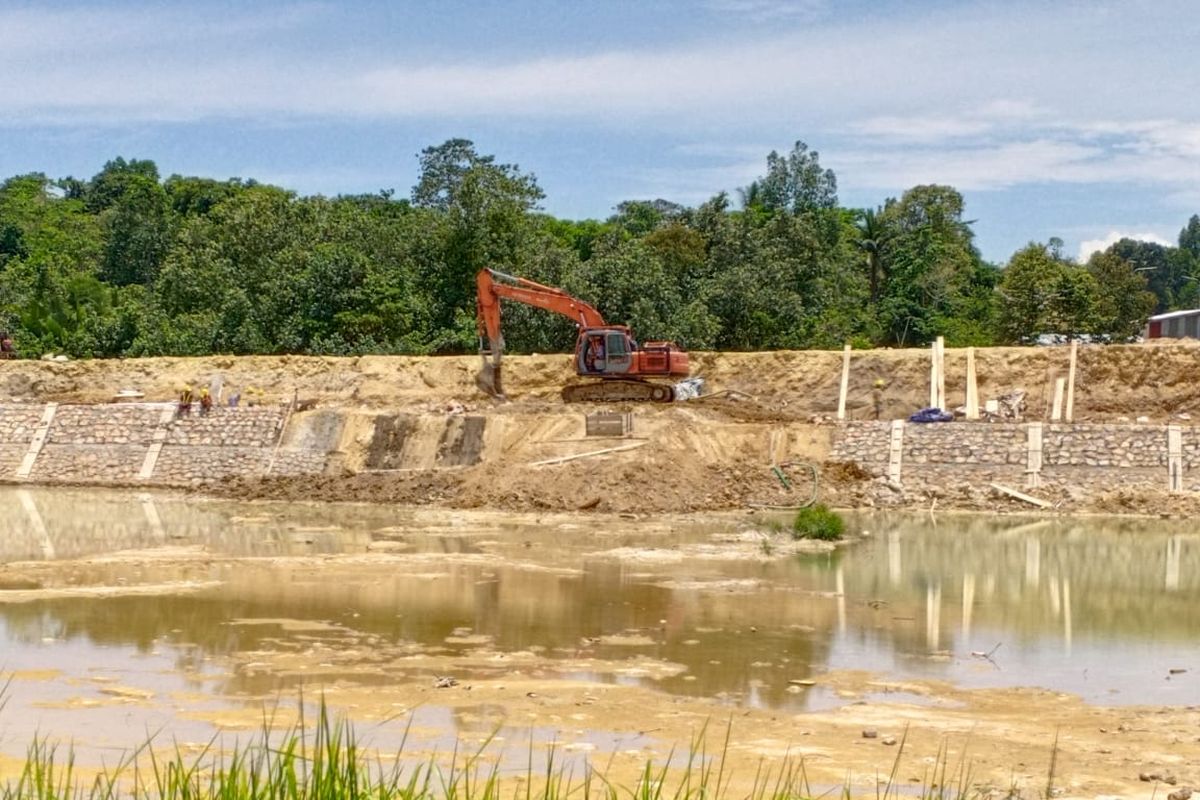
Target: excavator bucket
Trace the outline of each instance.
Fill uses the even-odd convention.
[[[500,365],[489,361],[485,358],[476,377],[476,384],[482,391],[495,398],[502,400],[506,399],[502,387]]]

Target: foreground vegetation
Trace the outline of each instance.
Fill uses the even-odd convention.
[[[171,176],[163,180],[153,161],[115,159],[89,180],[22,174],[0,184],[0,330],[9,329],[23,357],[58,351],[78,357],[227,353],[457,353],[475,349],[473,274],[486,265],[561,286],[598,306],[611,321],[631,324],[642,338],[671,338],[693,349],[825,348],[844,343],[920,345],[941,334],[953,345],[1017,342],[1045,333],[1125,339],[1137,333],[1149,312],[1200,304],[1200,217],[1192,216],[1174,248],[1125,240],[1080,265],[1063,255],[1060,241],[1029,244],[1002,268],[981,259],[960,193],[950,186],[917,186],[871,210],[839,206],[836,178],[802,142],[787,154],[770,153],[763,176],[742,190],[737,202],[722,193],[693,209],[661,200],[622,203],[608,220],[565,221],[540,212],[541,191],[533,175],[479,153],[464,139],[423,150],[420,176],[408,199],[387,191],[365,196],[305,197],[251,180]],[[541,311],[507,309],[506,340],[513,351],[553,351],[570,347],[571,324]]]
[[[842,517],[823,504],[817,504],[799,509],[792,522],[792,536],[796,539],[811,539],[825,541],[837,541],[843,538],[845,530],[845,523]]]
[[[672,751],[662,763],[647,762],[630,784],[610,777],[612,763],[599,769],[586,760],[573,763],[561,757],[553,746],[535,760],[532,739],[523,769],[504,770],[484,753],[494,741],[491,736],[471,751],[456,749],[442,756],[406,758],[403,749],[392,760],[368,756],[346,721],[333,719],[322,701],[315,726],[308,731],[302,723],[282,734],[272,734],[268,723],[255,741],[221,750],[213,743],[199,755],[188,758],[178,748],[168,757],[157,755],[150,741],[111,768],[102,769],[93,777],[84,777],[70,752],[60,761],[58,750],[41,739],[31,745],[21,774],[0,784],[1,800],[217,800],[499,800],[505,796],[518,800],[592,800],[721,800],[728,797],[749,800],[786,800],[830,795],[829,789],[817,794],[810,787],[803,760],[787,758],[775,765],[760,761],[749,785],[737,784],[726,767],[731,729],[727,728],[720,753],[706,752],[706,727],[689,744],[686,751]],[[904,796],[925,800],[963,800],[995,796],[996,787],[978,786],[965,758],[951,765],[945,745],[924,769],[920,785],[900,787],[896,781],[907,738],[900,740],[889,776],[875,781],[875,800]],[[1044,797],[1054,796],[1055,742]],[[1010,800],[1024,796],[1015,784],[999,790]],[[841,798],[851,797],[849,786],[842,787]]]

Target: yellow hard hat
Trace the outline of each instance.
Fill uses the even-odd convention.
[[[885,381],[881,378],[877,378],[874,382],[874,387],[882,387],[885,385]]]

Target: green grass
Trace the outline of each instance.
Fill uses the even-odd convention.
[[[841,789],[812,791],[802,759],[788,757],[775,764],[760,758],[751,784],[734,790],[727,765],[732,725],[727,726],[720,751],[711,755],[706,751],[706,724],[691,740],[685,755],[673,751],[659,764],[648,760],[631,782],[619,783],[612,779],[612,755],[605,766],[597,769],[590,761],[563,761],[552,743],[541,765],[531,736],[526,766],[506,772],[483,755],[495,741],[495,733],[469,751],[459,742],[449,754],[404,759],[404,746],[392,761],[366,755],[349,722],[331,717],[322,700],[315,725],[309,730],[302,721],[285,732],[272,734],[269,719],[255,740],[223,751],[214,740],[198,755],[186,756],[177,745],[171,756],[157,755],[149,742],[92,777],[84,777],[70,750],[62,760],[56,748],[40,737],[29,748],[21,775],[0,784],[0,800],[358,800],[755,800],[850,799],[850,776]],[[898,746],[889,776],[876,780],[875,800],[998,800],[1022,797],[1015,783],[1006,790],[976,784],[964,753],[953,767],[944,742],[932,764],[926,764],[921,784],[910,787],[896,782],[908,737],[906,731]],[[1046,793],[1052,793],[1057,746],[1056,738]]]
[[[792,535],[794,539],[813,539],[827,541],[837,541],[843,537],[845,529],[845,522],[839,515],[822,504],[817,504],[798,511],[792,523]]]

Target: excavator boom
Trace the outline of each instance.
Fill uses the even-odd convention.
[[[583,328],[600,327],[606,325],[603,317],[593,306],[569,295],[560,289],[486,268],[477,272],[477,317],[481,352],[484,357],[484,367],[479,376],[481,387],[490,394],[503,398],[500,367],[504,343],[501,327],[501,314],[500,301],[505,298],[565,316]],[[486,363],[488,354],[492,359],[491,364]]]
[[[577,375],[603,378],[603,384],[564,388],[563,399],[612,401],[635,400],[669,401],[675,396],[672,387],[646,382],[646,376],[661,378],[689,375],[687,354],[669,342],[650,342],[640,347],[626,326],[608,325],[595,307],[556,288],[489,269],[477,272],[477,320],[483,366],[477,380],[484,391],[502,399],[501,364],[504,342],[501,324],[501,300],[509,300],[556,313],[573,321],[579,329],[575,358]]]

